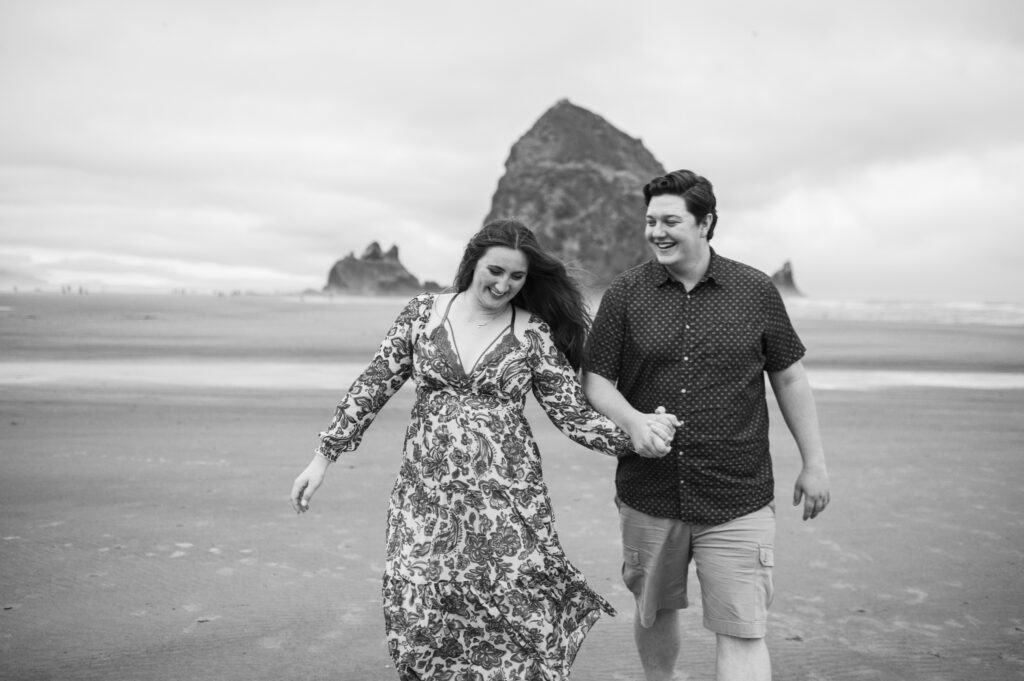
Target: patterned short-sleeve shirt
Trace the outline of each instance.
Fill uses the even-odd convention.
[[[619,459],[616,476],[616,493],[622,502],[646,514],[700,524],[719,524],[763,507],[774,499],[774,484],[769,446],[764,373],[783,370],[803,357],[805,349],[791,323],[780,295],[766,273],[716,254],[713,249],[706,274],[690,292],[654,260],[621,273],[604,293],[588,343],[585,370],[610,379],[634,408],[649,414],[662,405],[682,421],[667,457],[647,459],[634,454]]]

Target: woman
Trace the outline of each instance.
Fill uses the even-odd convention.
[[[383,594],[385,622],[390,651],[401,679],[564,680],[584,637],[601,612],[615,614],[610,605],[587,585],[583,576],[566,558],[557,538],[538,450],[523,412],[527,394],[531,391],[556,426],[578,443],[612,456],[632,451],[627,435],[587,405],[576,378],[589,320],[581,294],[560,263],[542,250],[530,230],[517,221],[501,220],[487,224],[468,244],[456,276],[454,293],[420,295],[411,300],[397,319],[372,362],[341,401],[311,463],[295,480],[291,496],[296,511],[305,511],[330,462],[358,446],[362,435],[384,404],[411,376],[416,384],[416,397],[405,441],[403,462],[390,499]],[[644,437],[672,437],[674,430],[664,418]]]

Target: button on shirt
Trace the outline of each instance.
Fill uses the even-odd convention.
[[[719,524],[764,507],[775,497],[769,444],[764,372],[782,371],[803,357],[805,350],[789,319],[782,298],[766,273],[716,254],[712,248],[708,269],[701,281],[689,292],[654,260],[620,274],[604,294],[588,342],[585,370],[611,380],[633,407],[646,414],[662,406],[682,420],[669,454],[662,458],[645,458],[635,454],[619,458],[616,476],[616,493],[622,502],[648,515],[678,519],[695,524]]]

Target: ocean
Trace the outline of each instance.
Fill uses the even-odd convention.
[[[344,389],[363,368],[406,299],[310,296],[202,296],[114,294],[62,295],[46,293],[0,294],[0,385],[145,386],[217,387],[251,389]],[[1024,390],[1024,306],[1006,303],[942,303],[895,301],[832,301],[797,298],[787,300],[787,308],[809,351],[805,362],[815,390],[874,390],[908,387],[984,390]]]

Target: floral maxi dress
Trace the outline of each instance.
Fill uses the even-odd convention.
[[[609,420],[588,407],[571,367],[554,345],[547,324],[532,314],[518,334],[516,317],[468,372],[464,369],[446,320],[426,331],[437,296],[423,293],[407,303],[372,361],[339,404],[329,429],[321,434],[320,453],[332,459],[357,447],[362,435],[387,400],[411,377],[415,382],[416,396],[405,438],[403,460],[389,503],[383,599],[388,647],[402,681],[434,679],[457,681],[556,681],[565,679],[584,637],[601,613],[615,614],[609,603],[588,586],[582,574],[568,561],[558,541],[538,450],[524,414],[526,396],[531,390],[552,422],[574,441],[612,456],[629,452],[629,438]]]

